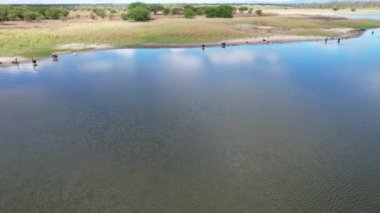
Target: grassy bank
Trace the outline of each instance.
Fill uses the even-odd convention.
[[[60,45],[73,43],[96,44],[106,44],[125,47],[138,46],[146,44],[176,44],[180,45],[189,44],[207,43],[230,39],[281,34],[291,35],[314,36],[340,36],[343,31],[335,30],[330,30],[337,28],[376,28],[380,27],[380,21],[364,20],[330,19],[326,19],[303,16],[285,16],[246,17],[238,17],[231,19],[213,19],[199,18],[195,19],[171,18],[163,18],[144,23],[136,23],[117,20],[113,21],[105,20],[85,22],[80,22],[70,21],[66,22],[58,21],[46,21],[31,23],[19,24],[12,23],[0,24],[0,55],[7,56],[46,56],[56,51],[69,50],[56,48]]]

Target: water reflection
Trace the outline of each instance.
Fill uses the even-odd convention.
[[[13,66],[0,70],[0,212],[48,212],[52,211],[71,212],[268,212],[376,212],[379,205],[378,194],[380,175],[380,145],[378,141],[380,129],[380,85],[378,53],[380,49],[379,40],[368,33],[361,38],[342,41],[341,45],[321,42],[306,42],[285,44],[207,48],[203,53],[201,48],[183,49],[136,49],[97,51],[60,56],[58,64],[49,59],[39,61],[35,72],[31,64],[20,64],[20,70]]]
[[[172,69],[180,71],[196,71],[202,69],[202,58],[201,58],[197,55],[189,53],[183,49],[169,49],[167,53],[163,53],[160,57],[159,62],[159,66],[163,66]]]
[[[207,53],[208,59],[213,63],[219,65],[230,64],[234,64],[247,63],[251,63],[255,61],[256,57],[255,53],[253,51],[241,50],[237,50],[235,49],[227,51],[221,51],[217,49],[210,49]]]

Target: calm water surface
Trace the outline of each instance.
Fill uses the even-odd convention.
[[[367,19],[380,20],[380,14],[362,14],[358,13],[360,14],[339,14],[336,16],[348,18],[351,19]]]
[[[372,36],[368,31],[362,38],[342,41],[341,46],[332,40],[326,45],[322,42],[306,42],[287,44],[207,48],[203,53],[201,49],[135,49],[92,52],[61,56],[57,64],[49,60],[40,61],[36,70],[29,64],[0,69],[0,212],[228,212],[378,212],[380,208],[380,68],[380,30]]]

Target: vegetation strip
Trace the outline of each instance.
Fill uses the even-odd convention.
[[[217,44],[223,41],[237,41],[255,43],[268,37],[270,42],[279,42],[294,41],[294,37],[288,40],[291,36],[298,36],[297,40],[311,40],[335,37],[353,37],[358,35],[355,30],[362,29],[380,28],[380,21],[370,20],[353,20],[311,15],[275,14],[258,7],[219,5],[212,6],[188,5],[173,5],[169,7],[161,5],[148,5],[141,3],[134,3],[124,7],[95,7],[83,9],[52,7],[20,7],[0,6],[0,38],[0,55],[10,57],[18,56],[27,58],[48,56],[55,52],[61,52],[87,50],[101,45],[109,47],[153,47],[200,46],[204,44]],[[36,20],[22,21],[30,18],[30,12],[38,13]],[[83,48],[72,48],[69,44],[82,44]],[[274,40],[276,36],[283,36],[283,39]]]

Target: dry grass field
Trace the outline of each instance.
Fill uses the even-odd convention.
[[[183,45],[209,43],[225,40],[280,35],[316,36],[325,37],[335,37],[344,35],[349,31],[341,29],[376,28],[380,27],[380,21],[366,20],[351,20],[339,18],[330,18],[307,15],[276,14],[259,16],[240,14],[231,19],[211,19],[200,17],[193,19],[186,19],[181,17],[157,15],[150,22],[130,22],[121,20],[118,13],[112,19],[108,18],[103,19],[91,20],[88,12],[78,11],[71,12],[67,21],[55,20],[45,20],[38,22],[6,22],[0,23],[0,55],[9,56],[42,57],[58,51],[70,51],[70,46],[61,46],[75,43],[86,44],[83,49],[93,48],[94,45],[105,45],[117,47],[136,47],[146,45]]]

